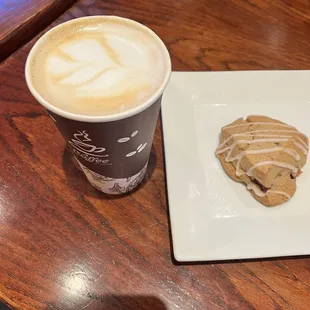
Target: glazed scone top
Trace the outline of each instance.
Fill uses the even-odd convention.
[[[245,120],[241,118],[230,124],[222,128],[221,135],[220,144],[216,151],[217,156],[224,155],[226,163],[231,163],[235,168],[235,173],[237,177],[244,175],[256,180],[262,185],[267,188],[271,188],[276,178],[289,174],[294,178],[305,164],[308,151],[308,138],[294,127],[273,119],[263,116],[250,116]],[[248,188],[252,190],[258,195],[266,195],[266,193],[261,192],[258,186],[254,184],[248,184]],[[283,196],[289,194],[282,192]]]

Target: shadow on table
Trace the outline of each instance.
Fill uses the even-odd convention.
[[[210,261],[204,261],[184,262],[179,262],[173,257],[172,256],[172,261],[174,265],[178,266],[178,265],[182,266],[191,265],[210,265],[222,264],[220,265],[229,264],[235,264],[254,262],[269,262],[283,260],[287,261],[291,260],[310,259],[310,255],[302,255],[300,256],[286,256],[276,257],[260,258],[240,259],[230,259],[226,260]]]
[[[0,303],[0,310],[11,310],[11,308],[10,308],[5,304],[1,302]]]
[[[166,310],[168,309],[163,302],[158,298],[154,296],[149,296],[139,295],[135,296],[115,295],[116,294],[108,295],[100,295],[89,293],[88,296],[91,300],[87,304],[82,306],[82,310]],[[58,309],[57,305],[49,304],[46,310],[52,310]],[[60,309],[65,309],[64,307]]]
[[[104,194],[98,190],[97,190],[89,183],[84,174],[81,170],[73,156],[67,145],[64,151],[62,163],[64,172],[68,181],[72,187],[86,196],[90,196],[96,198],[105,199],[109,199],[109,200],[122,198],[126,195],[110,195]],[[147,173],[144,179],[140,185],[130,193],[133,193],[138,190],[144,187],[144,186],[152,176],[156,166],[157,159],[156,154],[153,146],[152,148],[147,169]]]

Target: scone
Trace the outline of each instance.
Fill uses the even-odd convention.
[[[274,119],[264,116],[248,116],[245,121],[242,117],[222,128],[220,139],[220,143],[216,151],[216,155],[220,160],[223,167],[229,176],[236,181],[245,183],[248,189],[256,200],[267,206],[275,206],[283,203],[290,199],[294,194],[296,190],[296,177],[301,174],[301,168],[306,164],[308,149],[308,140],[307,136],[300,132],[294,127]]]

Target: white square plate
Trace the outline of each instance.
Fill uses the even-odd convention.
[[[174,253],[175,258],[179,261],[197,261],[254,258],[310,254],[310,162],[304,167],[302,176],[297,180],[298,186],[295,196],[287,203],[277,207],[269,208],[262,205],[253,198],[244,185],[235,182],[226,175],[214,153],[217,146],[221,127],[241,117],[251,114],[259,114],[269,116],[293,125],[310,137],[310,71],[245,71],[241,72],[175,72],[164,95],[162,111],[169,205]]]

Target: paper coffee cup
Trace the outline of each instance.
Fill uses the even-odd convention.
[[[171,72],[171,63],[169,54],[163,42],[148,28],[131,20],[130,22],[140,26],[146,31],[150,32],[160,46],[165,56],[166,71],[159,88],[148,98],[140,104],[122,112],[99,116],[78,114],[72,113],[57,107],[43,97],[34,86],[31,74],[31,65],[39,50],[53,33],[64,27],[76,24],[76,19],[60,25],[52,29],[40,38],[29,53],[26,64],[25,71],[26,82],[33,96],[47,109],[49,114],[64,138],[90,183],[97,189],[108,194],[124,194],[136,188],[142,181],[146,173],[156,125],[158,117],[163,92],[169,80]],[[118,17],[99,17],[95,16],[81,19],[108,18],[115,18],[128,21],[129,20]]]

